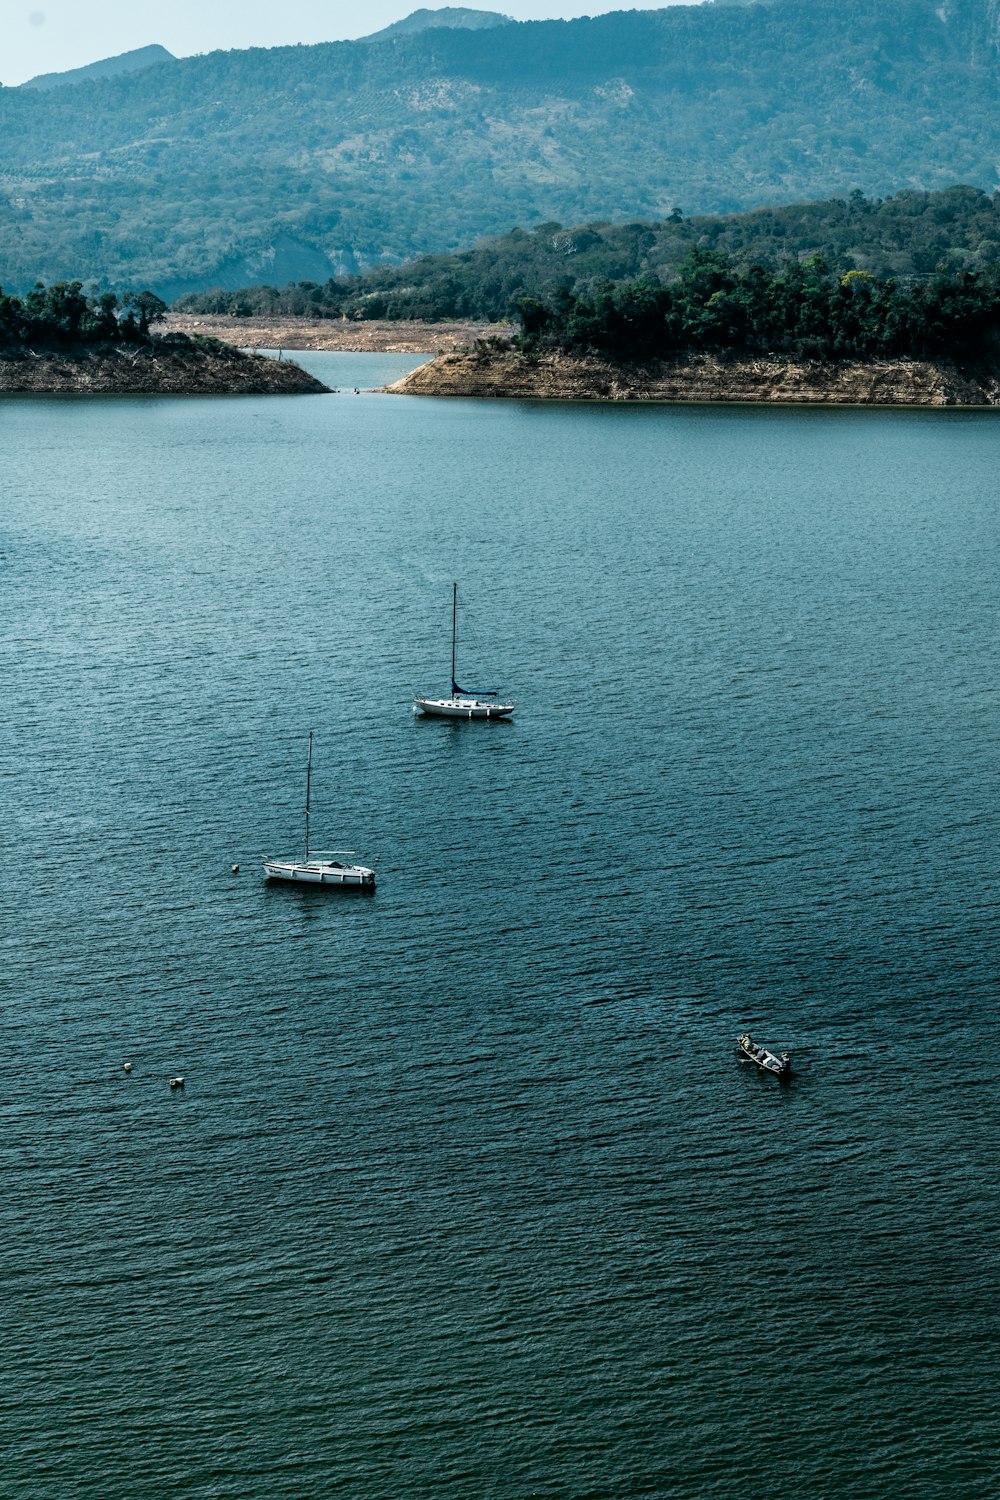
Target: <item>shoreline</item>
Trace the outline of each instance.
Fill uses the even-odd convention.
[[[162,326],[168,331],[216,338],[242,349],[274,348],[282,351],[417,354],[436,355],[474,344],[478,338],[510,337],[514,330],[510,324],[489,324],[466,321],[428,323],[413,321],[352,321],[341,319],[314,320],[284,317],[242,317],[168,313]]]
[[[263,355],[250,355],[224,343],[204,344],[173,333],[142,343],[112,343],[0,351],[0,395],[284,395],[331,394],[328,387],[291,360],[279,362]]]
[[[550,353],[533,355],[511,350],[476,350],[440,355],[387,388],[389,394],[464,398],[688,404],[728,404],[938,408],[1000,408],[1000,376],[995,372],[969,372],[950,364],[903,360],[834,364],[767,358],[737,361],[704,355],[646,366],[623,365],[592,357]]]

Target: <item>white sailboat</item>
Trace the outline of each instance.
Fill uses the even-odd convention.
[[[343,862],[355,852],[346,850],[310,851],[310,816],[313,731],[309,730],[306,787],[304,849],[302,859],[265,859],[263,867],[268,878],[334,887],[375,888],[375,874],[372,868]]]
[[[472,692],[461,689],[456,680],[457,612],[457,583],[453,583],[452,649],[451,654],[451,696],[446,698],[415,697],[414,702],[414,712],[440,717],[478,719],[497,719],[507,717],[513,713],[515,704],[511,703],[499,703],[496,690],[477,690]]]

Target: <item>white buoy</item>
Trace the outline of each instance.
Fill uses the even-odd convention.
[[[239,872],[240,866],[235,863],[231,865],[231,872],[235,874]]]
[[[183,1076],[175,1076],[170,1079],[170,1088],[173,1089],[184,1087],[185,1080]]]
[[[125,1062],[123,1066],[123,1070],[126,1074],[131,1073],[133,1066],[131,1062]]]

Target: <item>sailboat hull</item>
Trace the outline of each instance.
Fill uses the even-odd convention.
[[[316,860],[304,861],[279,860],[264,862],[264,870],[269,879],[292,881],[305,884],[329,886],[335,888],[354,887],[375,888],[375,872],[368,867],[344,865],[333,862]]]
[[[312,729],[308,737],[304,837],[302,858],[275,859],[267,858],[262,863],[267,878],[315,886],[375,890],[375,871],[368,867],[346,863],[333,855],[351,855],[354,851],[341,849],[310,852],[310,816],[313,738]]]
[[[414,711],[431,716],[467,719],[499,719],[507,717],[513,713],[515,705],[488,702],[471,698],[454,697],[438,700],[420,698],[414,699]]]
[[[429,716],[462,719],[502,719],[512,715],[515,705],[499,703],[492,694],[485,698],[477,698],[474,692],[464,691],[459,687],[456,676],[457,622],[458,609],[457,598],[457,583],[453,583],[452,611],[451,684],[451,697],[439,699],[416,697],[413,706],[414,712]]]

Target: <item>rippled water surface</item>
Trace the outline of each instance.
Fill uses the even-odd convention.
[[[635,1496],[993,1497],[995,1490],[998,1102],[1000,427],[992,414],[597,407],[424,401],[352,392],[401,374],[409,360],[314,355],[307,362],[345,392],[329,399],[9,400],[0,409],[2,955],[0,1494],[7,1500],[84,1496],[356,1497],[366,1500],[628,1500]],[[315,841],[378,859],[379,889],[370,900],[265,885],[259,859],[299,849],[307,730],[315,729]],[[463,598],[459,677],[517,699],[510,724],[417,721],[411,694],[448,689],[451,580]],[[740,1067],[732,1039],[745,1026],[796,1060],[789,1086]]]

